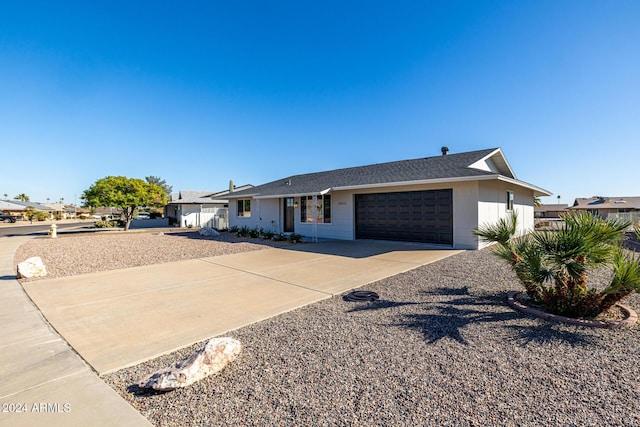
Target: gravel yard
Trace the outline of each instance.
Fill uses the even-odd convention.
[[[223,371],[188,388],[165,393],[148,393],[135,386],[145,376],[190,354],[203,342],[102,378],[156,426],[280,425],[373,426],[480,426],[491,425],[524,426],[557,425],[596,426],[640,426],[640,365],[636,360],[640,345],[638,328],[615,330],[594,329],[551,323],[522,315],[510,309],[504,300],[508,290],[521,289],[510,269],[486,251],[469,251],[366,286],[380,295],[381,300],[375,303],[347,302],[338,296],[237,330],[229,335],[242,341],[243,353]],[[196,232],[168,234],[148,233],[103,233],[61,236],[57,239],[32,239],[16,252],[16,263],[34,254],[42,257],[52,277],[268,248],[263,242],[247,243],[227,234],[214,239],[202,238]],[[633,296],[625,302],[637,311],[640,307],[640,296]],[[592,276],[603,282],[607,273]]]
[[[135,386],[141,378],[188,355],[204,342],[104,377],[107,382],[156,426],[276,425],[377,426],[472,426],[501,425],[518,426],[565,425],[589,426],[640,425],[640,364],[636,363],[640,342],[637,328],[618,330],[591,329],[552,323],[527,317],[512,310],[505,304],[506,291],[520,288],[510,270],[485,250],[465,253],[366,286],[382,296],[376,303],[353,303],[335,297],[235,331],[230,335],[243,343],[242,355],[221,373],[189,387],[162,394],[145,392]],[[629,306],[640,309],[640,297],[634,296],[626,301]]]
[[[254,240],[256,243],[248,242],[244,239],[240,239],[229,233],[223,233],[217,237],[202,237],[196,231],[163,233],[153,232],[104,232],[73,234],[60,234],[56,240],[45,237],[31,239],[17,250],[14,258],[15,264],[33,256],[40,256],[47,269],[47,278],[51,278],[147,265],[250,251],[266,249],[272,246],[283,246],[289,243]]]

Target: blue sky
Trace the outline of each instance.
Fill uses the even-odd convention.
[[[640,137],[640,1],[567,1],[221,2],[49,2],[0,0],[0,196],[24,193],[39,201],[64,199],[73,203],[95,180],[111,174],[133,177],[160,176],[177,190],[222,190],[232,178],[236,184],[259,184],[293,174],[437,155],[444,144],[453,153],[501,146],[518,178],[554,192],[545,203],[572,203],[574,198],[597,195],[640,196],[638,169]]]

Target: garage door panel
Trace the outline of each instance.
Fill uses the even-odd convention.
[[[452,189],[408,192],[382,193],[356,195],[356,238],[411,241],[447,244],[453,244],[452,197]]]

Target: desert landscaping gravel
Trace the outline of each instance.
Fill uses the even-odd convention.
[[[217,237],[203,237],[196,231],[166,232],[141,232],[137,231],[121,232],[102,231],[93,233],[61,234],[56,240],[45,237],[35,238],[22,245],[16,252],[14,258],[15,264],[33,256],[41,257],[47,270],[47,278],[51,278],[147,265],[244,252],[254,250],[262,250],[274,246],[285,246],[290,243],[257,240],[253,243],[236,237],[229,233],[223,233]]]
[[[432,264],[364,286],[380,295],[379,302],[348,302],[337,296],[228,333],[243,344],[243,353],[220,373],[183,389],[162,393],[149,393],[135,386],[143,377],[186,356],[205,342],[105,376],[104,380],[156,426],[493,426],[640,426],[640,375],[638,326],[628,329],[604,330],[558,324],[525,316],[509,308],[505,301],[507,291],[520,289],[510,269],[485,250],[464,252]],[[183,242],[175,238],[169,240],[186,252],[202,245],[220,246],[224,242],[186,238]],[[640,309],[640,297],[634,295],[625,302],[634,309]],[[76,257],[87,248],[77,247],[67,256]],[[125,252],[128,243],[108,241]],[[606,280],[607,272],[593,275],[598,280]],[[109,264],[109,260],[98,259],[96,264]],[[149,244],[159,242],[151,234]]]

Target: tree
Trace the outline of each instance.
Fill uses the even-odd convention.
[[[165,193],[169,198],[170,196],[172,191],[172,187],[167,184],[165,180],[155,176],[148,176],[144,178],[148,184],[153,184],[157,185],[162,188]]]
[[[6,193],[4,193],[4,199],[7,200],[8,200],[8,194]]]
[[[125,219],[125,230],[128,230],[135,211],[138,207],[145,206],[164,206],[167,202],[167,197],[163,189],[158,185],[148,183],[140,179],[133,178],[129,178],[122,176],[108,176],[97,181],[88,189],[84,191],[82,197],[85,201],[85,206],[96,207],[118,207]]]
[[[29,202],[30,200],[29,196],[23,193],[19,194],[14,197],[14,200],[19,200],[23,202]]]
[[[526,290],[529,297],[548,312],[571,317],[594,317],[610,308],[619,301],[634,292],[640,292],[640,257],[622,248],[621,241],[630,222],[614,219],[603,219],[584,212],[563,215],[564,225],[559,230],[539,231],[515,238],[517,218],[514,214],[492,225],[484,225],[474,230],[474,234],[486,241],[498,243],[493,253],[509,263]],[[587,278],[590,268],[610,267],[613,272],[610,284],[603,289],[589,288]]]
[[[537,207],[541,207],[543,204],[540,198],[540,197],[535,196],[537,197],[534,197],[534,206]]]

